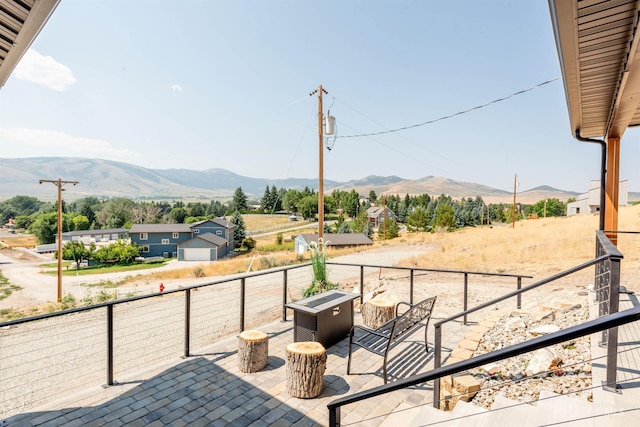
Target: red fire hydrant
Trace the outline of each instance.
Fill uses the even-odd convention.
[[[162,292],[163,292],[165,288],[162,282],[159,287],[159,291]]]

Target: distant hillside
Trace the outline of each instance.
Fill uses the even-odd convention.
[[[47,183],[39,184],[39,179],[52,180],[61,178],[66,181],[79,181],[78,186],[69,186],[64,198],[72,200],[89,196],[104,197],[124,197],[132,199],[230,199],[237,188],[241,187],[249,198],[260,199],[266,187],[301,189],[308,187],[317,190],[317,179],[291,178],[283,180],[245,177],[224,169],[215,168],[202,171],[183,169],[150,169],[125,163],[98,159],[74,158],[43,158],[0,159],[0,199],[6,199],[18,195],[27,195],[43,200],[55,200],[57,196],[56,188]],[[397,176],[369,176],[364,178],[342,183],[329,180],[324,181],[325,192],[329,193],[334,189],[345,191],[357,190],[361,195],[368,195],[372,189],[377,194],[390,194],[409,195],[428,194],[434,196],[446,193],[455,199],[480,196],[488,203],[509,203],[512,199],[512,193],[474,183],[455,181],[447,178],[430,176],[416,180],[407,180]],[[564,191],[545,186],[517,193],[519,203],[534,203],[546,197],[554,197],[563,201],[578,194]]]

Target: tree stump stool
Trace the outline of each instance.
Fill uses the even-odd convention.
[[[368,327],[374,329],[379,327],[379,326],[395,317],[395,304],[389,300],[381,298],[375,298],[365,303],[362,307],[361,311],[363,324]]]
[[[318,396],[323,390],[323,378],[326,366],[326,351],[323,345],[317,342],[296,342],[286,346],[286,368],[287,390],[290,396],[300,398],[313,398]]]
[[[244,331],[239,335],[238,358],[239,371],[247,373],[256,372],[267,366],[268,354],[268,337],[266,333],[255,330],[247,330],[249,331]]]

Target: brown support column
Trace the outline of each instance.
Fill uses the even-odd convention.
[[[618,231],[618,206],[619,184],[620,145],[620,137],[609,137],[607,140],[607,163],[606,186],[605,209],[605,230],[614,231]],[[617,233],[605,233],[614,245],[617,245]]]

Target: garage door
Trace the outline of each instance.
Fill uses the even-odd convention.
[[[210,249],[206,248],[184,248],[184,261],[210,261]]]

